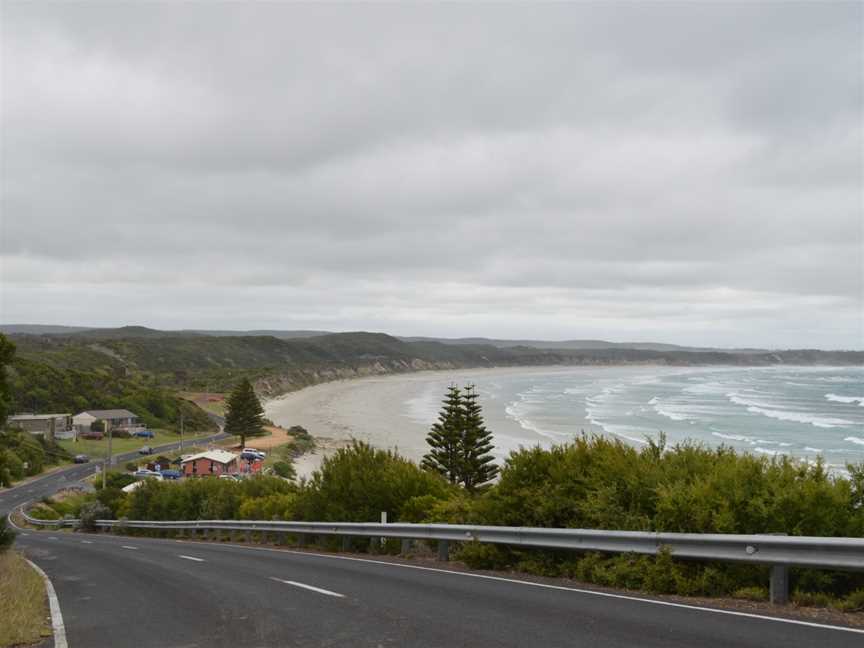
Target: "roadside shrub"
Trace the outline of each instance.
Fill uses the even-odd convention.
[[[0,449],[0,487],[6,487],[11,486],[12,482],[19,479],[23,476],[23,465],[20,459],[12,451],[4,449]]]
[[[7,521],[6,517],[0,517],[0,553],[1,553],[7,550],[14,544],[16,533],[11,529],[7,527]]]
[[[849,612],[860,612],[864,611],[864,588],[854,591],[837,603],[836,607],[842,611]]]
[[[296,493],[278,493],[262,497],[245,499],[240,505],[238,516],[240,519],[261,520],[294,520],[294,512],[296,505],[297,497]]]
[[[137,480],[131,474],[120,472],[112,472],[107,473],[105,476],[105,488],[110,489],[121,489]],[[94,484],[97,491],[102,489],[102,483],[101,479],[97,479]]]
[[[137,464],[134,462],[127,462],[124,466],[127,471],[133,472],[137,470],[138,468]]]
[[[732,598],[753,601],[764,601],[768,599],[769,595],[768,589],[764,587],[751,586],[737,589],[732,594]]]
[[[287,461],[282,460],[274,463],[273,466],[273,472],[280,477],[292,480],[296,478],[296,473],[292,464]]]
[[[473,542],[463,543],[460,548],[456,551],[454,557],[474,569],[493,570],[500,570],[505,568],[512,563],[513,558],[507,548],[495,545]]]
[[[62,516],[50,506],[41,503],[36,505],[28,511],[28,515],[33,518],[41,520],[56,520],[61,519]]]
[[[294,485],[280,478],[264,476],[256,476],[240,481],[205,478],[186,479],[178,483],[145,479],[145,484],[127,496],[116,508],[115,514],[133,519],[150,520],[238,519],[242,502],[279,494],[293,493],[297,489]]]
[[[79,515],[79,530],[90,532],[98,531],[98,527],[95,524],[97,520],[110,518],[111,511],[101,503],[97,501],[90,502],[82,506]]]
[[[111,437],[119,439],[127,439],[132,438],[130,432],[126,430],[115,430],[111,432]]]
[[[355,441],[350,447],[338,450],[335,454],[324,459],[320,470],[314,473],[312,479],[301,487],[297,507],[298,519],[313,521],[378,521],[382,511],[387,511],[391,521],[399,521],[403,505],[414,497],[432,495],[443,499],[449,486],[438,476],[425,471],[412,462],[392,452],[373,448],[366,443]]]
[[[795,590],[791,597],[792,601],[797,605],[807,607],[819,607],[821,608],[828,607],[835,603],[833,597],[826,593],[822,592],[808,592]]]

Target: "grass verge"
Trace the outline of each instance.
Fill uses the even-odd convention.
[[[180,435],[162,430],[155,430],[155,437],[151,439],[143,438],[131,438],[127,439],[117,438],[112,438],[112,454],[123,454],[137,450],[146,445],[154,447],[180,441]],[[58,443],[71,454],[87,454],[92,461],[98,461],[105,457],[107,450],[107,438],[100,440],[81,439],[77,441],[71,440],[62,440]],[[203,432],[194,435],[190,434],[183,435],[184,444],[188,441],[191,445],[196,438],[208,436],[213,433]]]
[[[18,552],[11,550],[0,552],[0,648],[33,644],[51,635],[51,628],[44,582],[41,578]]]

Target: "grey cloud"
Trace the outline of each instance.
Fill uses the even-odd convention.
[[[225,4],[5,4],[2,31],[2,210],[0,320],[116,324],[130,321],[162,326],[376,328],[408,334],[645,338],[698,343],[862,347],[862,58],[862,7],[854,4],[699,4],[505,6]],[[123,302],[123,320],[94,321],[85,305],[96,295]],[[206,299],[219,286],[218,305]]]

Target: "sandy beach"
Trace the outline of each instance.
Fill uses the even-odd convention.
[[[354,439],[365,441],[376,447],[397,450],[401,455],[417,460],[428,450],[425,439],[440,401],[451,381],[461,385],[490,381],[499,376],[518,374],[526,375],[573,371],[572,367],[521,367],[421,372],[329,382],[305,388],[267,401],[264,405],[266,416],[280,426],[302,425],[315,437],[319,446],[316,451],[298,458],[295,466],[300,476],[307,476],[319,466],[323,458]],[[514,421],[498,412],[497,407],[485,410],[488,425],[500,440],[526,443],[527,432]],[[422,408],[411,407],[421,396],[425,401]]]

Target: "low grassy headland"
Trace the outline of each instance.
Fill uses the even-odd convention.
[[[357,443],[325,458],[320,471],[299,484],[274,477],[258,477],[238,482],[214,479],[186,480],[180,483],[150,481],[130,495],[115,489],[94,494],[113,517],[150,520],[235,518],[322,521],[377,521],[381,511],[387,511],[391,521],[456,523],[708,533],[786,533],[793,535],[864,537],[864,466],[849,466],[848,478],[829,474],[823,466],[686,444],[669,447],[654,443],[639,449],[602,437],[583,437],[548,450],[533,448],[513,452],[502,467],[499,482],[471,494],[397,454]],[[766,599],[767,567],[677,560],[665,552],[656,557],[538,550],[463,542],[454,552],[455,557],[473,568],[504,570],[565,578],[612,587],[688,596],[735,597],[746,600]],[[864,574],[810,569],[792,569],[793,599],[803,605],[824,605],[848,611],[864,609]],[[321,540],[325,548],[336,549],[340,541]],[[398,543],[392,542],[385,549],[396,552]]]
[[[11,532],[5,528],[6,520],[0,518],[0,648],[8,648],[33,644],[51,635],[51,628],[49,619],[45,585],[40,575],[29,565],[21,554],[11,549],[13,539]]]

